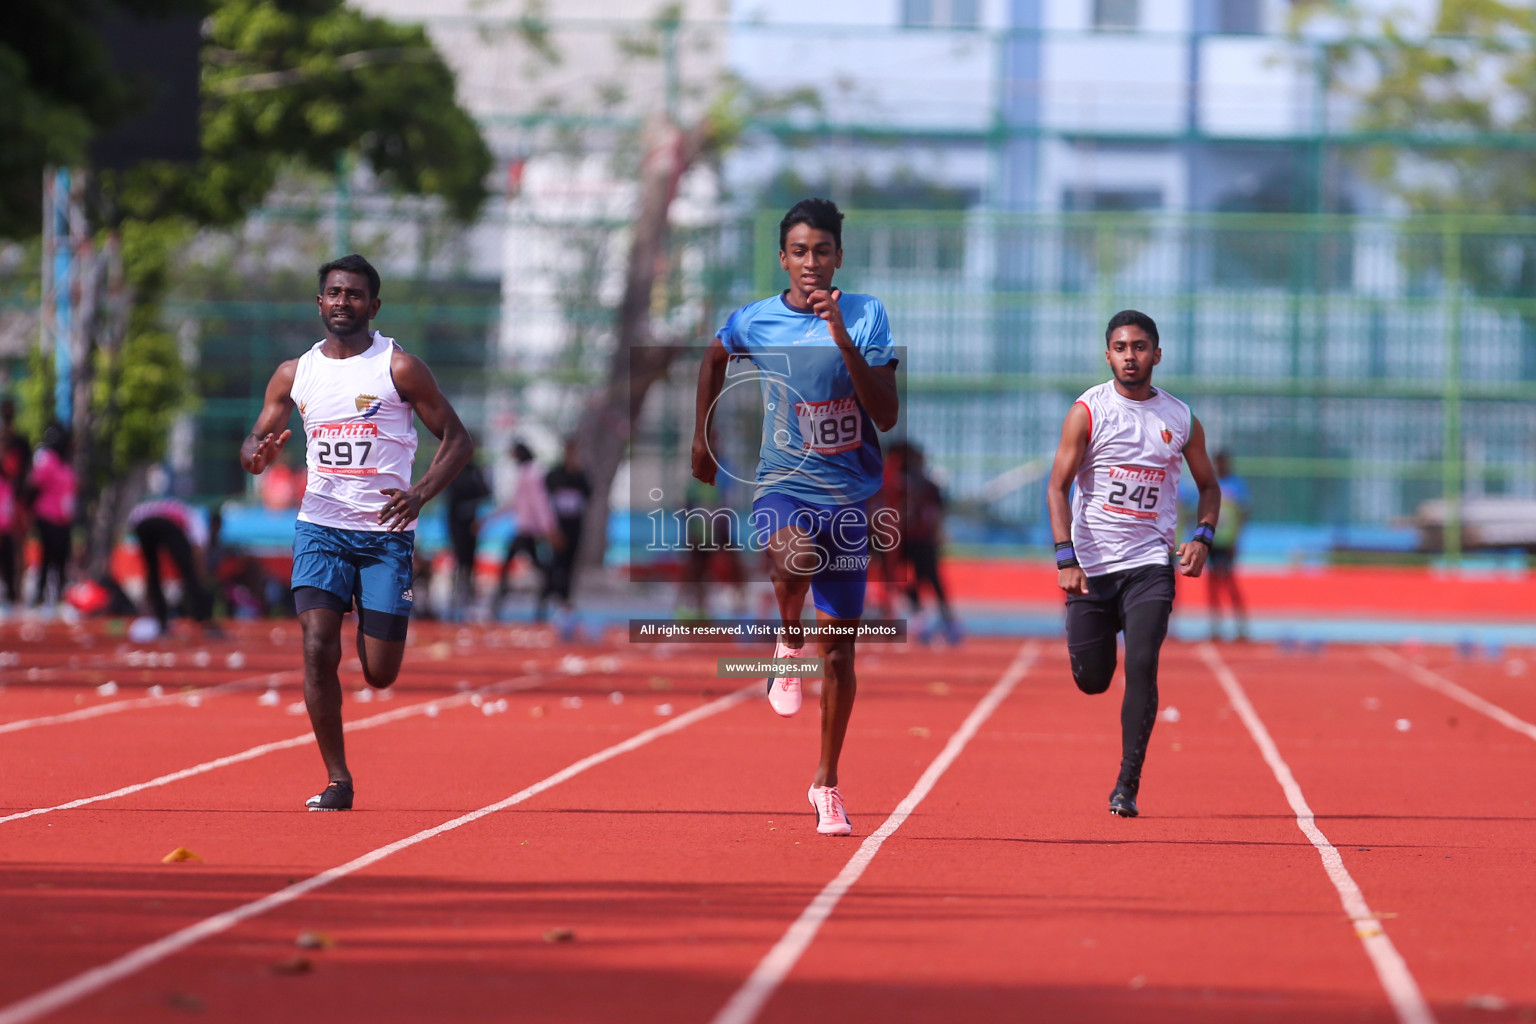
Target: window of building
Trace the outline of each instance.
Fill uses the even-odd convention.
[[[902,0],[902,20],[904,26],[912,28],[977,28],[980,20],[980,0]]]
[[[1219,0],[1217,8],[1218,22],[1218,32],[1226,34],[1258,34],[1261,30],[1261,0]]]
[[[1096,30],[1105,31],[1133,31],[1138,27],[1139,15],[1139,0],[1093,0],[1093,25]]]
[[[1162,191],[1155,189],[1126,189],[1070,188],[1062,191],[1062,209],[1069,212],[1095,211],[1100,212],[1147,212],[1160,210],[1163,205]]]

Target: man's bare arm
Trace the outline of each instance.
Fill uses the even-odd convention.
[[[1192,418],[1190,439],[1184,448],[1184,456],[1199,493],[1195,523],[1208,525],[1213,531],[1218,521],[1222,498],[1219,481],[1207,454],[1203,426],[1197,418]],[[1192,540],[1180,545],[1177,552],[1180,572],[1188,576],[1200,576],[1209,552],[1208,544]]]
[[[706,484],[715,484],[718,466],[710,447],[710,442],[714,405],[722,390],[726,370],[730,357],[718,336],[708,346],[701,363],[696,394],[696,419],[691,453],[692,475]]]
[[[295,406],[291,395],[298,359],[292,359],[280,364],[267,386],[263,406],[250,433],[242,443],[240,451],[241,466],[247,471],[258,475],[278,458],[291,435],[286,426]]]
[[[441,391],[429,368],[417,357],[397,349],[392,358],[391,371],[398,391],[412,406],[416,415],[441,443],[426,471],[407,491],[388,487],[382,491],[392,499],[379,513],[379,521],[394,530],[403,530],[417,517],[422,506],[442,491],[468,463],[474,454],[474,444],[456,411]]]
[[[810,295],[813,310],[827,323],[830,335],[841,351],[859,402],[880,431],[888,431],[895,427],[899,414],[899,394],[894,363],[872,368],[849,334],[843,321],[840,306],[841,290],[835,288],[829,291],[818,290]]]
[[[896,424],[899,414],[899,392],[896,381],[896,368],[894,363],[871,367],[857,348],[843,348],[844,359],[861,406],[867,411],[878,429],[883,432],[891,430]]]
[[[1071,488],[1085,456],[1091,432],[1091,417],[1086,407],[1080,403],[1074,403],[1064,420],[1061,436],[1053,462],[1047,492],[1047,498],[1053,538],[1056,543],[1066,543],[1072,541],[1071,516],[1069,497]],[[1085,573],[1076,565],[1058,569],[1058,584],[1065,592],[1083,594],[1088,593]]]

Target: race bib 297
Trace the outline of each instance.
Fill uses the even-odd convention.
[[[318,424],[311,432],[310,446],[313,468],[320,474],[354,476],[377,475],[378,468],[368,464],[377,439],[377,426],[370,422],[349,422],[333,424]]]

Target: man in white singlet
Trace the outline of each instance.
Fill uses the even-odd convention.
[[[1157,327],[1147,314],[1128,309],[1112,316],[1106,331],[1106,358],[1114,378],[1083,393],[1066,416],[1047,491],[1061,589],[1067,593],[1066,635],[1074,681],[1082,692],[1096,694],[1107,691],[1116,667],[1117,631],[1125,634],[1125,694],[1121,711],[1122,763],[1109,808],[1112,814],[1134,818],[1143,762],[1158,709],[1157,668],[1174,596],[1174,565],[1185,576],[1199,576],[1212,543],[1221,501],[1220,487],[1206,452],[1204,430],[1186,404],[1152,385],[1153,368],[1161,359]],[[1190,539],[1175,550],[1179,474],[1185,461],[1199,490],[1196,527]]]
[[[366,683],[377,688],[389,687],[399,675],[413,600],[414,525],[422,506],[446,487],[473,456],[473,441],[424,362],[368,326],[380,308],[378,272],[355,253],[319,267],[317,302],[326,337],[302,356],[280,364],[267,387],[263,408],[241,448],[241,466],[258,475],[277,459],[292,433],[285,427],[297,407],[306,436],[308,480],[295,531],[292,588],[303,632],[305,702],[329,778],[328,787],[305,803],[311,811],[349,810],[354,802],[353,780],[345,761],[339,675],[342,616],[355,608],[358,615],[357,651]],[[414,415],[442,442],[431,463],[414,486],[411,480],[417,441]]]

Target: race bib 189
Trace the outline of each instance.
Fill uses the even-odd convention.
[[[330,475],[361,476],[378,474],[378,468],[367,464],[377,439],[377,426],[369,422],[346,423],[317,425],[311,432],[310,446],[311,464],[318,473]]]
[[[815,402],[796,402],[795,407],[803,448],[824,455],[836,454],[859,448],[862,443],[862,418],[857,399],[851,397]]]

